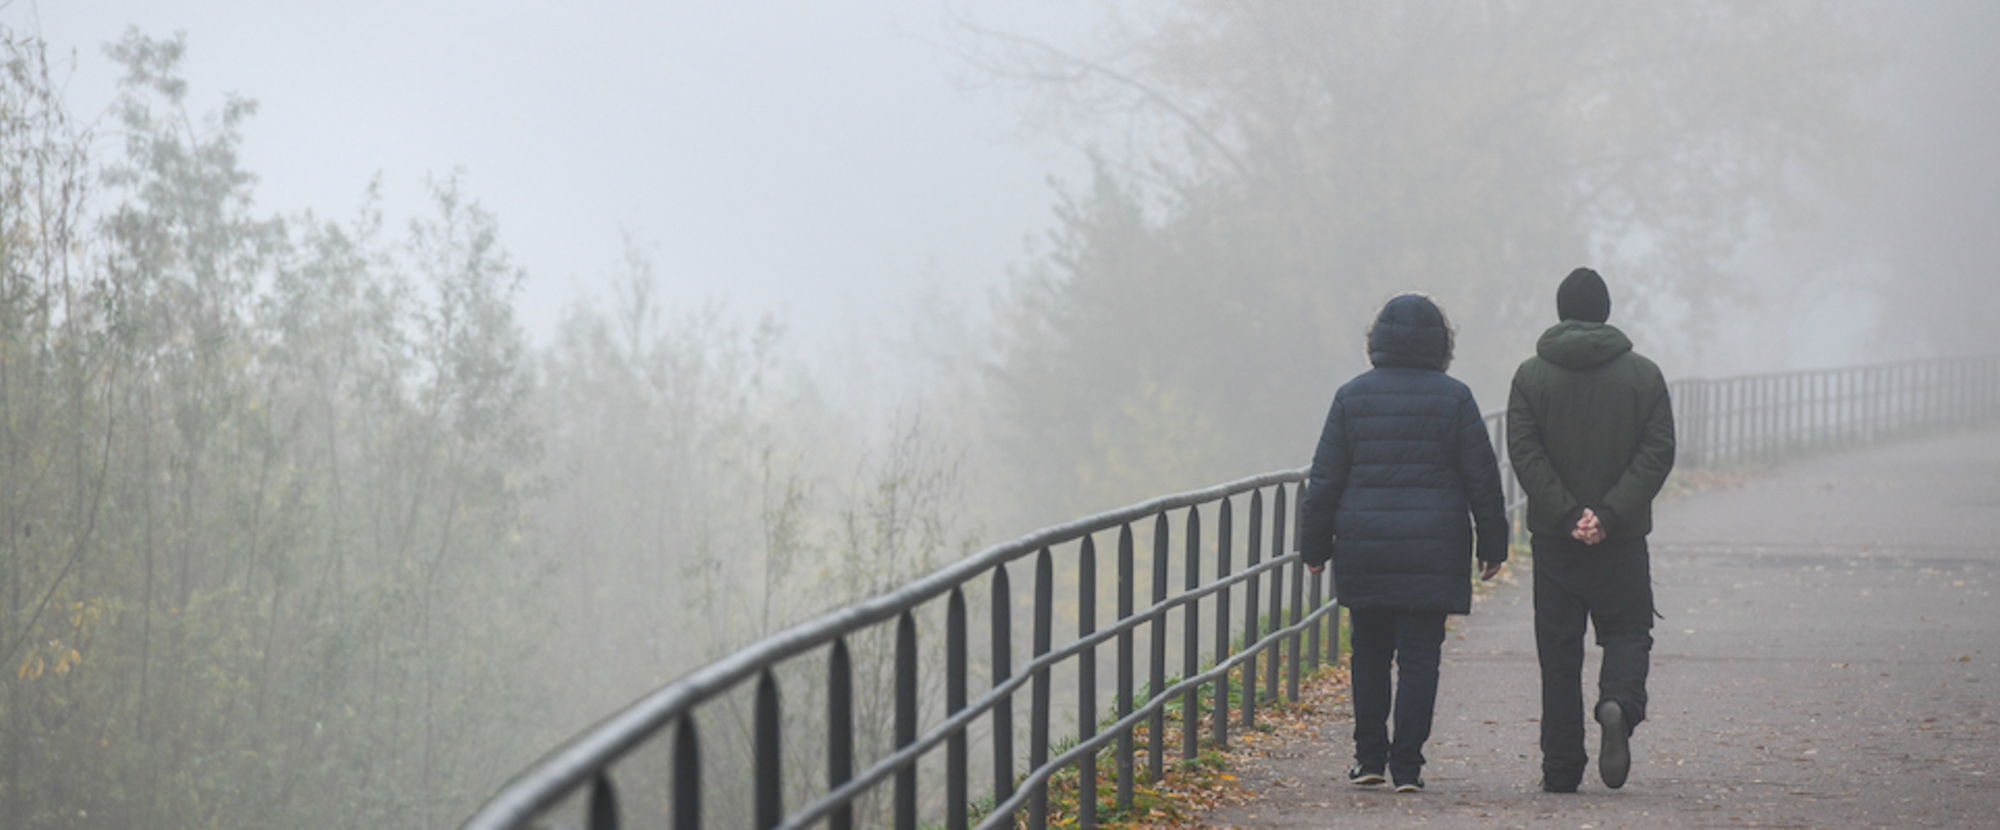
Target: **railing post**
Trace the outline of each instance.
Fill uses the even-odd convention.
[[[1033,615],[1033,658],[1038,660],[1051,651],[1053,599],[1052,557],[1048,548],[1042,548],[1036,558],[1036,579]],[[1048,762],[1050,737],[1051,669],[1044,668],[1035,672],[1032,687],[1029,770],[1038,770]],[[1028,824],[1029,830],[1041,830],[1047,826],[1048,810],[1048,785],[1044,782],[1035,786],[1030,797],[1030,814]]]
[[[679,718],[676,725],[673,753],[673,785],[672,808],[675,830],[697,830],[700,826],[700,757],[698,736],[692,713],[686,713]]]
[[[829,790],[836,789],[852,778],[853,750],[853,705],[851,656],[844,637],[833,640],[829,662],[828,710],[828,776]],[[852,802],[837,806],[830,817],[830,827],[834,830],[852,830],[854,810]]]
[[[1696,395],[1699,401],[1697,410],[1700,414],[1698,452],[1699,463],[1705,467],[1714,466],[1715,462],[1713,451],[1715,436],[1714,386],[1711,382],[1703,381],[1696,384]]]
[[[946,709],[948,719],[966,709],[968,685],[968,641],[965,598],[962,586],[954,586],[948,598],[946,626],[947,651],[946,682]],[[968,826],[969,788],[969,743],[965,728],[953,732],[947,741],[946,830],[963,830]]]
[[[600,771],[595,777],[591,788],[587,818],[587,827],[591,830],[618,830],[620,823],[615,788],[607,771]]]
[[[1254,729],[1257,704],[1258,675],[1255,651],[1261,635],[1259,623],[1260,603],[1260,576],[1254,574],[1245,581],[1246,594],[1244,630],[1245,648],[1254,654],[1240,669],[1241,685],[1242,725],[1247,729]],[[1253,570],[1260,564],[1264,529],[1262,489],[1252,490],[1248,529],[1248,542],[1246,554],[1246,569]]]
[[[1777,389],[1775,376],[1768,376],[1758,382],[1760,403],[1759,424],[1759,460],[1767,463],[1774,459],[1775,453],[1778,408],[1776,407]]]
[[[1081,541],[1078,568],[1078,638],[1083,639],[1095,633],[1096,569],[1094,538],[1086,534]],[[1078,737],[1080,742],[1094,738],[1097,732],[1096,673],[1095,648],[1085,650],[1078,655]],[[1097,792],[1098,773],[1095,752],[1084,755],[1079,762],[1078,814],[1080,828],[1093,828],[1097,826]]]
[[[1287,686],[1288,699],[1296,705],[1300,698],[1301,647],[1304,639],[1302,633],[1295,631],[1290,637],[1287,653],[1287,668],[1289,675]],[[1286,569],[1291,571],[1290,590],[1290,612],[1287,623],[1291,626],[1298,626],[1303,620],[1305,568],[1302,562],[1296,560]],[[1295,509],[1292,515],[1295,522],[1302,516],[1302,504],[1305,488],[1302,484],[1294,489]],[[1293,529],[1295,538],[1302,534],[1296,525]]]
[[[1200,616],[1198,599],[1190,599],[1183,607],[1183,632],[1182,679],[1192,678],[1200,673],[1199,656]],[[1198,504],[1187,507],[1185,538],[1184,586],[1186,592],[1192,593],[1200,588],[1200,522]],[[1182,759],[1192,759],[1198,754],[1199,720],[1199,686],[1187,683],[1182,698]]]
[[[1118,544],[1117,576],[1118,582],[1118,619],[1121,624],[1130,619],[1134,612],[1134,544],[1130,523],[1121,525]],[[1117,638],[1117,715],[1121,721],[1134,711],[1134,642],[1131,629],[1122,629]],[[1134,745],[1132,729],[1128,726],[1119,734],[1117,756],[1117,806],[1122,811],[1129,811],[1133,805],[1134,785]]]
[[[1324,618],[1306,628],[1306,672],[1316,674],[1320,667],[1322,655],[1322,638]],[[1305,572],[1301,578],[1309,583],[1306,605],[1308,613],[1318,612],[1322,604],[1321,581],[1320,576]]]
[[[1216,680],[1213,692],[1211,729],[1217,749],[1224,752],[1228,749],[1228,724],[1230,708],[1229,683],[1228,672],[1223,672]],[[1230,576],[1233,514],[1232,500],[1226,497],[1221,500],[1218,513],[1216,579],[1220,581]],[[1227,589],[1217,593],[1216,619],[1214,638],[1214,657],[1219,666],[1231,656],[1230,629],[1231,593]]]
[[[916,742],[918,731],[918,677],[917,632],[913,614],[906,610],[899,616],[896,634],[895,746],[899,750]],[[897,830],[917,830],[918,764],[913,761],[897,771],[894,784],[895,824]]]
[[[993,570],[990,635],[991,641],[992,686],[997,689],[1011,679],[1011,593],[1006,565],[1001,562]],[[1008,800],[1014,793],[1013,707],[1010,693],[999,697],[992,711],[992,719],[994,799],[996,804]]]
[[[1149,705],[1160,700],[1165,686],[1165,673],[1167,637],[1166,615],[1162,613],[1149,620],[1151,639],[1148,700]],[[1157,605],[1165,600],[1168,592],[1168,562],[1169,526],[1166,512],[1156,514],[1152,563],[1153,577],[1153,603]],[[1165,772],[1165,714],[1163,706],[1154,708],[1149,720],[1148,755],[1149,781],[1156,784],[1163,779]]]
[[[754,723],[755,806],[756,828],[773,828],[783,821],[783,792],[781,776],[782,741],[780,732],[781,716],[778,686],[771,670],[767,667],[760,675],[756,695]]]
[[[1272,559],[1278,559],[1287,555],[1287,487],[1280,483],[1276,488],[1273,503],[1272,542]],[[1271,579],[1268,614],[1268,629],[1274,632],[1283,626],[1284,567],[1275,567],[1269,571]],[[1264,653],[1266,661],[1266,691],[1274,700],[1280,692],[1280,675],[1284,641],[1280,638],[1272,640]]]

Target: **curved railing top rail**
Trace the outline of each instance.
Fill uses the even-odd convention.
[[[1219,500],[1266,487],[1303,481],[1307,467],[1255,475],[1194,491],[1168,495],[1035,531],[1009,542],[996,544],[894,591],[828,613],[772,635],[706,665],[646,695],[592,727],[548,755],[504,787],[463,825],[469,830],[507,827],[554,804],[684,711],[744,681],[763,668],[827,644],[843,634],[883,622],[935,598],[989,570],[1041,550],[1169,511]]]
[[[644,696],[547,755],[500,790],[465,824],[466,828],[509,828],[557,804],[682,714],[776,664],[829,643],[849,633],[883,623],[1000,566],[1042,550],[1169,511],[1208,503],[1273,486],[1304,481],[1305,468],[1267,473],[1147,501],[1047,528],[984,549],[893,591],[820,616],[753,643]],[[1676,419],[1690,466],[1769,456],[1795,448],[1862,440],[1929,425],[1971,421],[2000,415],[2000,356],[1907,361],[1862,367],[1675,381]],[[1526,501],[1506,464],[1504,411],[1484,415],[1502,464],[1502,479],[1511,514]],[[1827,377],[1841,382],[1830,390],[1792,380]]]

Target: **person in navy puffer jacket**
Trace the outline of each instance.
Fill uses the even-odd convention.
[[[1335,395],[1312,461],[1300,518],[1300,554],[1315,575],[1331,561],[1337,601],[1350,610],[1355,762],[1347,777],[1355,784],[1381,784],[1386,773],[1401,793],[1422,790],[1423,747],[1431,731],[1446,615],[1470,613],[1472,560],[1476,551],[1482,579],[1492,579],[1507,557],[1509,531],[1495,456],[1480,410],[1467,386],[1445,374],[1453,355],[1454,331],[1440,308],[1426,296],[1412,293],[1389,299],[1367,333],[1372,369],[1345,383]],[[1399,669],[1393,701],[1394,733],[1390,733],[1392,660]]]

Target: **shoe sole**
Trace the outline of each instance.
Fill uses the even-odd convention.
[[[1395,792],[1400,793],[1413,793],[1422,792],[1424,788],[1421,784],[1402,784],[1395,787]]]
[[[1604,783],[1609,789],[1620,789],[1626,782],[1630,768],[1629,732],[1622,709],[1616,701],[1607,701],[1598,707],[1596,716],[1601,726],[1600,773]]]
[[[1359,777],[1349,779],[1352,784],[1359,786],[1365,786],[1378,785],[1386,782],[1386,778],[1379,774],[1374,774],[1365,774]]]

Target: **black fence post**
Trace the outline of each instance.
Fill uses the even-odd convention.
[[[1078,566],[1078,638],[1084,639],[1095,633],[1096,574],[1097,570],[1093,536],[1085,535],[1081,541]],[[1078,738],[1081,743],[1097,735],[1096,670],[1096,648],[1083,650],[1078,656]],[[1091,752],[1079,760],[1078,813],[1079,826],[1087,829],[1097,827],[1097,753]]]
[[[947,606],[946,633],[947,646],[946,687],[946,717],[956,716],[966,708],[968,687],[968,643],[966,607],[962,586],[955,586],[950,593]],[[969,790],[969,743],[966,729],[960,728],[952,733],[947,742],[946,823],[947,830],[963,830],[968,826]]]
[[[1117,577],[1118,581],[1118,618],[1121,624],[1130,619],[1134,612],[1134,544],[1130,523],[1121,524],[1118,545]],[[1117,716],[1121,721],[1134,711],[1134,692],[1135,680],[1134,641],[1131,629],[1125,628],[1117,636]],[[1134,745],[1132,728],[1128,727],[1119,732],[1117,756],[1117,806],[1122,811],[1129,811],[1133,805],[1134,787]]]
[[[692,713],[681,715],[676,724],[673,754],[673,788],[672,807],[675,829],[680,830],[697,830],[700,826],[700,756],[698,736]]]
[[[1217,749],[1223,751],[1228,749],[1230,698],[1228,673],[1224,672],[1216,680],[1213,692],[1214,699],[1211,716],[1211,729]],[[1217,554],[1216,577],[1218,581],[1228,578],[1231,571],[1231,556],[1233,515],[1232,500],[1226,497],[1221,500],[1217,522]],[[1231,592],[1225,590],[1217,593],[1216,620],[1214,638],[1214,658],[1218,665],[1224,662],[1231,656],[1230,628]]]
[[[1287,488],[1281,484],[1276,487],[1273,503],[1272,540],[1272,559],[1279,559],[1287,554]],[[1284,651],[1282,639],[1273,639],[1263,653],[1266,663],[1265,691],[1273,700],[1281,693],[1281,663]],[[1275,567],[1269,571],[1271,576],[1267,630],[1275,631],[1283,626],[1284,568]]]
[[[1190,598],[1183,608],[1183,648],[1181,677],[1185,680],[1201,673],[1199,662],[1200,613],[1198,600]],[[1191,594],[1200,588],[1200,532],[1199,505],[1188,507],[1185,536],[1184,589]],[[1192,759],[1198,754],[1199,720],[1199,687],[1189,682],[1182,694],[1182,745],[1181,752],[1183,759]]]
[[[1011,658],[1011,593],[1007,569],[1003,562],[993,569],[990,634],[991,640],[992,687],[997,689],[1012,677]],[[999,696],[992,711],[993,798],[996,804],[1008,800],[1013,794],[1014,731],[1011,693]]]
[[[1052,637],[1053,589],[1052,558],[1048,548],[1042,548],[1037,555],[1033,619],[1033,659],[1039,660],[1050,651]],[[1050,740],[1051,669],[1043,668],[1036,671],[1032,681],[1029,770],[1036,770],[1047,764]],[[1045,782],[1034,785],[1030,798],[1030,814],[1028,824],[1029,830],[1041,830],[1047,826],[1048,810],[1048,786]]]
[[[1165,688],[1167,639],[1166,615],[1162,613],[1150,620],[1151,641],[1148,700],[1149,704],[1160,699]],[[1154,531],[1153,572],[1153,603],[1157,605],[1165,600],[1168,592],[1168,561],[1169,527],[1166,513],[1162,511],[1156,515]],[[1165,775],[1164,759],[1166,753],[1165,712],[1162,706],[1153,709],[1149,722],[1148,747],[1148,761],[1149,781],[1157,784]]]
[[[1250,505],[1246,559],[1246,569],[1254,571],[1260,563],[1264,528],[1262,489],[1253,490]],[[1245,581],[1245,606],[1244,637],[1246,650],[1254,652],[1261,634],[1259,622],[1260,604],[1260,576],[1254,574]],[[1245,729],[1254,729],[1257,704],[1258,674],[1255,654],[1243,664],[1241,671],[1241,690],[1242,724]]]
[[[754,716],[755,815],[757,828],[772,828],[782,822],[783,814],[781,714],[778,686],[773,672],[767,667],[761,674],[757,689]]]
[[[916,742],[918,730],[918,646],[916,626],[913,614],[906,610],[900,615],[897,623],[895,657],[895,747],[900,750]],[[895,825],[898,830],[917,830],[918,764],[913,760],[897,771],[893,791],[895,807]]]
[[[1316,674],[1320,667],[1322,655],[1322,636],[1324,625],[1324,617],[1306,628],[1306,672]],[[1302,578],[1310,582],[1306,602],[1308,613],[1317,612],[1322,604],[1320,576],[1306,572]]]
[[[1303,634],[1295,630],[1290,639],[1287,655],[1288,663],[1287,695],[1290,701],[1296,705],[1300,698]],[[1289,626],[1297,627],[1302,621],[1305,597],[1304,584],[1307,575],[1302,562],[1296,560],[1286,569],[1291,571]],[[1302,516],[1305,486],[1302,484],[1293,491],[1294,500],[1293,522],[1298,522]],[[1295,525],[1293,529],[1295,539],[1299,538],[1301,528]]]
[[[587,815],[587,827],[591,830],[618,830],[620,823],[615,788],[608,772],[600,771],[593,781],[590,794]]]
[[[843,637],[833,641],[829,662],[828,713],[828,774],[829,790],[836,789],[851,779],[853,770],[853,704],[851,655]],[[839,805],[828,818],[832,830],[852,830],[854,811],[852,801]]]

